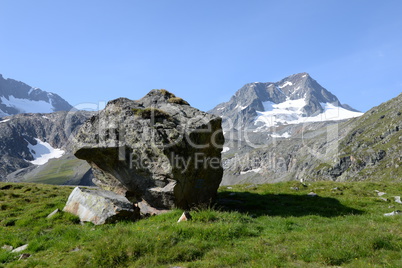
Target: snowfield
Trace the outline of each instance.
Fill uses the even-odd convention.
[[[41,141],[40,139],[36,138],[34,139],[37,141],[37,145],[33,145],[28,142],[28,148],[30,152],[34,158],[34,160],[29,162],[35,165],[41,165],[45,164],[51,159],[56,158],[60,158],[65,152],[64,150],[58,149],[53,148],[49,143]]]
[[[254,169],[246,171],[241,171],[240,174],[243,175],[251,172],[258,173],[261,171],[261,168],[258,168]]]
[[[9,96],[8,100],[6,97],[2,96],[1,98],[0,96],[1,103],[9,107],[12,107],[16,109],[22,113],[50,113],[54,112],[53,108],[54,109],[52,104],[44,101],[36,101],[25,99],[16,98],[13,96]]]
[[[257,116],[255,120],[255,124],[260,126],[256,129],[259,131],[265,131],[267,128],[285,124],[296,124],[312,122],[334,121],[348,119],[360,116],[364,113],[351,111],[334,105],[330,103],[321,103],[324,112],[315,116],[307,117],[302,117],[303,113],[302,110],[306,103],[305,99],[289,100],[278,104],[271,102],[263,102],[264,107],[264,111],[257,111]]]

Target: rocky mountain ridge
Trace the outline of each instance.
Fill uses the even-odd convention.
[[[12,79],[5,79],[0,73],[0,118],[6,116],[22,113],[48,113],[60,111],[68,111],[73,108],[70,104],[58,95],[54,93],[44,91],[38,88],[34,88],[22,82]]]
[[[276,83],[269,82],[265,83],[257,82],[247,84],[237,91],[233,97],[227,102],[220,104],[208,112],[223,117],[223,128],[227,131],[248,131],[252,132],[261,131],[263,132],[272,131],[272,127],[305,122],[312,122],[334,120],[340,120],[362,115],[347,105],[342,105],[337,97],[323,87],[307,73],[299,73],[287,77]],[[336,110],[335,113],[328,114],[329,109]]]
[[[295,180],[308,181],[324,180],[341,181],[357,181],[364,180],[381,181],[402,181],[402,137],[400,131],[402,127],[402,95],[371,109],[362,116],[345,121],[338,122],[316,123],[300,125],[291,138],[279,138],[258,147],[231,146],[223,155],[224,171],[223,184],[252,183],[264,183]]]

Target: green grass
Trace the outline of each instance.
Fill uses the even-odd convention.
[[[152,108],[148,107],[143,109],[137,108],[133,108],[132,111],[133,111],[135,115],[142,117],[144,119],[170,119],[171,117],[169,114],[162,110],[156,108]]]
[[[135,222],[122,222],[111,225],[95,226],[89,223],[81,225],[76,217],[62,211],[49,220],[45,217],[56,208],[62,209],[72,188],[35,184],[20,184],[0,183],[0,245],[11,245],[15,247],[25,244],[30,244],[25,252],[32,255],[28,259],[18,261],[19,255],[0,249],[0,267],[170,267],[174,266],[189,267],[376,267],[402,267],[402,231],[401,225],[402,215],[385,218],[384,213],[402,209],[402,205],[393,202],[393,196],[402,194],[402,184],[359,182],[348,183],[316,182],[306,187],[296,182],[274,184],[234,186],[230,189],[222,187],[219,194],[219,203],[212,208],[205,208],[192,211],[193,221],[176,223],[182,211],[174,210],[169,213]],[[382,201],[374,190],[386,192],[387,201]],[[316,197],[306,196],[311,192],[318,193]]]
[[[47,163],[47,168],[30,177],[27,181],[29,182],[50,184],[55,185],[60,185],[67,184],[74,176],[78,169],[85,169],[85,165],[82,160],[75,158],[70,158],[66,159],[62,158],[63,159],[54,159]],[[79,182],[75,183],[78,184]]]

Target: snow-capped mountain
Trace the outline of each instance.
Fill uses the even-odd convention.
[[[299,73],[285,78],[278,82],[274,83],[269,82],[267,83],[256,82],[247,84],[237,91],[229,102],[219,104],[209,112],[223,117],[223,126],[225,130],[250,130],[254,132],[264,131],[268,131],[275,127],[294,124],[340,120],[347,119],[360,116],[363,113],[358,112],[349,106],[341,104],[337,97],[324,88],[313,79],[306,73]]]
[[[5,116],[18,114],[21,113],[50,113],[58,111],[68,111],[72,109],[72,106],[57,94],[44,91],[38,88],[34,88],[22,82],[11,79],[4,79],[0,73],[0,118]]]

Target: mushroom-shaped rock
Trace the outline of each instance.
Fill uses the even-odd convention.
[[[221,153],[224,139],[221,127],[221,118],[201,111],[192,107],[182,99],[165,90],[153,90],[144,97],[137,101],[121,98],[109,102],[105,108],[86,122],[75,137],[75,156],[88,161],[92,168],[95,176],[94,183],[103,188],[123,195],[133,202],[140,202],[144,201],[152,207],[160,209],[169,209],[175,207],[185,209],[202,204],[210,203],[215,199],[219,185],[222,179]]]

